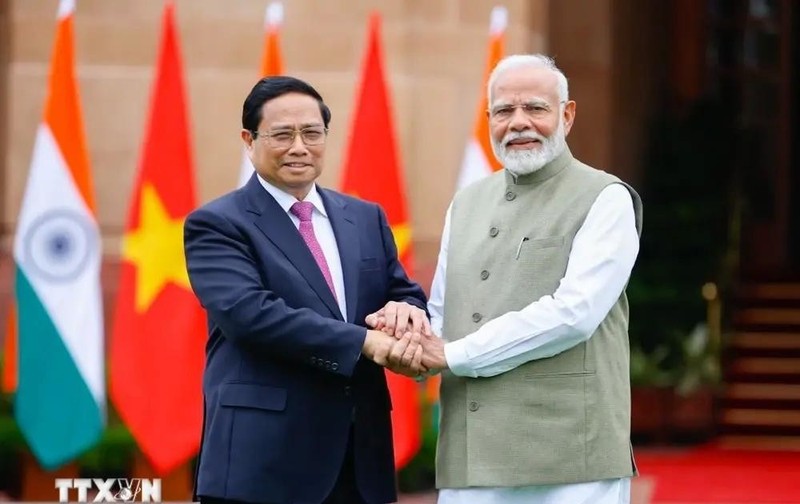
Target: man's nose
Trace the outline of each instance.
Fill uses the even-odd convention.
[[[300,155],[307,153],[307,147],[302,139],[302,135],[298,132],[294,137],[291,145],[289,149],[289,154]]]
[[[522,131],[532,129],[532,123],[531,119],[524,111],[521,107],[516,107],[509,121],[509,128],[513,131]]]

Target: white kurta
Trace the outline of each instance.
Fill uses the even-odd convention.
[[[507,313],[488,322],[476,331],[459,340],[445,344],[445,356],[450,370],[460,377],[488,377],[509,371],[528,361],[550,357],[588,340],[618,299],[629,279],[639,248],[632,197],[626,188],[619,184],[612,184],[601,191],[574,239],[565,275],[554,294],[540,298],[519,311]],[[438,504],[628,504],[630,500],[630,478],[573,484],[519,487],[479,487],[440,490]],[[428,307],[434,332],[441,335],[443,323],[447,256],[450,228],[450,209],[448,209]]]

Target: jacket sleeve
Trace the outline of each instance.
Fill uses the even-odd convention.
[[[320,360],[337,363],[327,370],[345,376],[351,376],[362,349],[366,334],[366,328],[322,316],[309,308],[292,308],[263,285],[255,262],[240,231],[225,217],[207,209],[198,209],[188,217],[184,226],[184,244],[187,268],[192,288],[213,323],[219,326],[225,338],[236,344],[247,345],[262,351],[320,368],[314,364]]]
[[[377,206],[381,237],[387,261],[386,273],[387,277],[388,293],[386,301],[406,302],[422,309],[427,313],[427,297],[419,284],[410,280],[399,259],[394,237],[383,210]]]

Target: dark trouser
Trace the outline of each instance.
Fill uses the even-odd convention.
[[[348,441],[347,449],[341,470],[334,487],[328,497],[324,500],[322,504],[367,504],[361,496],[357,488],[354,465],[353,433],[351,428]],[[200,504],[246,504],[239,501],[199,496]]]

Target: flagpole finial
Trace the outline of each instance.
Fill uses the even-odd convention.
[[[507,27],[508,19],[508,12],[506,8],[502,6],[495,6],[491,12],[490,23],[490,35],[498,35],[503,33]]]
[[[284,13],[283,2],[272,2],[266,7],[265,18],[265,27],[279,27],[283,23]]]
[[[60,0],[59,5],[58,13],[57,17],[60,19],[67,17],[73,14],[75,10],[75,0]]]

